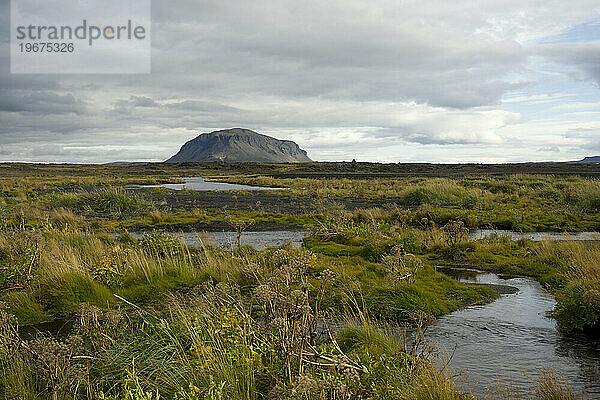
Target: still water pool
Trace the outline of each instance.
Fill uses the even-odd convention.
[[[130,188],[165,188],[175,190],[182,190],[184,189],[198,191],[254,191],[258,190],[262,191],[277,190],[284,190],[288,188],[278,188],[254,186],[238,184],[232,184],[228,183],[207,181],[201,177],[181,177],[176,179],[184,180],[184,183],[169,183],[153,185],[138,185],[128,187]]]

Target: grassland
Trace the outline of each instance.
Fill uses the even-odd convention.
[[[592,178],[598,169],[587,166],[526,165],[536,175],[485,176],[479,166],[461,167],[462,175],[440,167],[424,166],[418,178],[413,166],[365,164],[247,165],[237,166],[218,164],[195,165],[71,166],[1,165],[0,175],[0,394],[3,398],[194,399],[465,399],[473,397],[457,385],[452,371],[442,356],[429,351],[421,333],[434,318],[465,306],[492,301],[499,295],[489,287],[460,284],[432,268],[440,264],[467,265],[500,273],[536,277],[558,300],[554,316],[564,330],[594,330],[600,323],[600,245],[596,243],[512,241],[499,235],[480,240],[469,240],[468,229],[484,226],[510,229],[576,231],[600,229],[600,184]],[[243,246],[230,250],[205,245],[191,249],[159,230],[233,229],[251,222],[262,229],[286,227],[305,229],[310,233],[301,249],[286,247],[259,251]],[[130,190],[127,185],[174,182],[177,176],[201,175],[232,182],[291,188],[271,193],[201,193],[160,189]],[[537,383],[535,397],[542,399],[576,399],[565,380],[548,370]],[[47,333],[25,338],[19,335],[19,327],[52,320],[70,321],[74,329],[59,339]],[[325,172],[353,174],[352,179],[316,176]],[[137,240],[126,233],[132,227],[149,232]],[[404,340],[408,326],[415,338],[413,347]],[[394,174],[367,180],[359,174]],[[506,391],[498,390],[497,398],[517,398]]]

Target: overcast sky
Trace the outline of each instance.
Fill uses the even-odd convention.
[[[0,161],[82,162],[139,161],[162,161],[175,153],[184,142],[204,132],[242,126],[277,138],[295,140],[315,160],[348,160],[394,162],[492,162],[572,160],[600,154],[600,2],[580,0],[487,0],[483,1],[371,0],[304,1],[292,0],[194,0],[154,1],[152,5],[152,73],[147,75],[13,75],[9,74],[9,1],[1,0],[0,19]]]

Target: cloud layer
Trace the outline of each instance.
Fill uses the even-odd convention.
[[[593,97],[600,82],[600,44],[573,28],[600,14],[597,1],[584,2],[491,0],[477,4],[470,1],[371,1],[339,0],[330,2],[183,0],[153,3],[153,48],[152,75],[12,75],[8,73],[8,29],[0,31],[0,160],[104,162],[118,160],[161,160],[170,157],[185,141],[205,131],[236,126],[247,127],[277,137],[295,140],[315,159],[340,159],[357,158],[386,161],[473,161],[523,160],[570,155],[582,151],[585,139],[573,133],[586,128],[585,138],[599,134],[597,116],[557,118],[557,114],[542,116],[536,107],[550,107],[556,104],[540,103],[540,95],[565,100],[557,90],[582,93],[577,85],[585,85]],[[8,28],[7,9],[3,3],[0,21]],[[570,31],[577,33],[577,41],[569,42]]]

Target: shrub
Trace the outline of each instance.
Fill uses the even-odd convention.
[[[600,193],[592,193],[587,195],[580,200],[578,204],[580,208],[584,211],[589,212],[596,212],[600,211]]]
[[[600,282],[591,283],[573,282],[562,289],[557,293],[557,304],[552,314],[562,328],[567,331],[591,329],[600,327]]]

